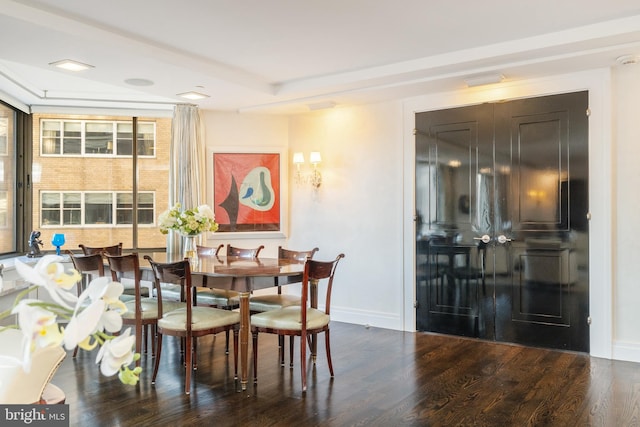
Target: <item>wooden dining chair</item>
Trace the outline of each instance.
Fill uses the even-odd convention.
[[[122,249],[123,243],[121,242],[117,244],[110,246],[93,247],[84,245],[85,244],[79,244],[80,249],[81,248],[84,255],[101,254],[106,253],[110,255],[122,255]]]
[[[215,247],[196,245],[196,249],[199,256],[201,255],[208,256],[214,256],[219,255],[220,251],[224,248],[224,244],[220,244],[220,245],[214,248]]]
[[[159,305],[157,332],[157,351],[152,378],[152,384],[155,384],[159,366],[162,348],[163,335],[170,335],[185,338],[185,394],[190,394],[191,372],[197,369],[197,338],[206,335],[214,335],[220,332],[226,332],[233,331],[234,339],[234,375],[237,380],[238,362],[238,336],[240,324],[240,316],[239,312],[209,307],[198,306],[197,301],[194,297],[195,287],[192,283],[190,264],[188,260],[184,260],[172,263],[156,263],[150,256],[145,256],[152,268],[156,287],[159,287],[160,283],[169,283],[181,286],[184,290],[185,299],[187,303],[184,308],[171,311],[163,311],[163,306]]]
[[[279,309],[288,306],[300,304],[300,297],[296,295],[282,294],[281,286],[279,286],[277,277],[274,284],[277,288],[277,294],[252,295],[249,300],[249,307],[252,314]],[[315,254],[319,249],[316,247],[310,250],[300,251],[287,249],[280,246],[278,248],[278,259],[295,263],[303,263],[308,259],[312,259]],[[280,335],[278,338],[279,346],[279,359],[282,366],[284,366],[284,336]],[[293,357],[294,339],[292,335],[290,338],[290,364],[293,364]]]
[[[306,359],[307,337],[321,332],[325,333],[325,345],[330,375],[334,376],[330,350],[330,336],[329,331],[331,294],[336,268],[340,260],[344,258],[344,254],[340,254],[332,261],[318,261],[309,259],[305,263],[302,283],[301,304],[256,314],[251,316],[251,328],[253,341],[254,383],[257,383],[258,336],[259,332],[301,337],[300,344],[301,379],[303,392],[307,390]],[[309,306],[310,290],[311,286],[317,287],[320,280],[327,280],[324,311]]]
[[[76,255],[68,249],[65,253],[69,256],[75,269],[82,276],[77,285],[77,293],[79,297],[93,278],[97,277],[101,277],[105,275],[104,260],[100,253],[96,253],[89,255]],[[76,357],[78,349],[77,345],[73,353],[72,357]]]
[[[154,287],[155,283],[152,281],[152,289],[156,294],[158,298],[148,297],[143,297],[141,293],[141,275],[138,252],[124,255],[110,255],[106,253],[104,255],[108,262],[113,281],[120,281],[124,278],[133,278],[133,283],[135,291],[133,300],[126,302],[127,311],[122,314],[123,325],[133,325],[135,329],[136,339],[136,352],[142,354],[142,339],[143,327],[145,334],[145,349],[147,340],[150,339],[152,346],[152,355],[155,354],[155,350],[157,345],[156,334],[156,329],[159,315],[163,310],[168,311],[185,306],[183,302],[163,301],[161,287]],[[140,366],[140,359],[136,362],[136,366]],[[149,327],[153,329],[150,334]]]
[[[276,278],[274,284],[277,288],[277,294],[269,294],[252,296],[249,301],[251,314],[259,312],[269,311],[291,305],[296,305],[300,303],[300,297],[298,296],[283,294]],[[308,259],[312,259],[314,255],[319,249],[316,247],[310,250],[302,251],[289,250],[279,246],[278,249],[278,259],[298,263],[303,263]]]
[[[257,258],[262,249],[264,249],[264,245],[260,245],[259,247],[255,248],[243,248],[235,247],[228,243],[226,254],[228,256],[232,256],[242,258]]]

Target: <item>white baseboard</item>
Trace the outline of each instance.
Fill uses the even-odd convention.
[[[331,319],[336,321],[380,328],[396,330],[402,330],[402,317],[394,313],[388,313],[360,310],[356,310],[349,308],[331,306]]]
[[[640,362],[640,343],[636,342],[614,341],[613,345],[612,358],[616,360],[636,362]]]

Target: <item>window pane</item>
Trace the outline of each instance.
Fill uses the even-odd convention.
[[[63,196],[63,201],[64,205],[63,212],[63,225],[81,225],[81,193],[65,193]]]
[[[4,228],[8,227],[8,222],[9,218],[7,209],[8,207],[8,192],[0,189],[0,227]]]
[[[143,156],[154,156],[155,152],[155,126],[151,123],[138,123],[137,149],[138,155]]]
[[[141,224],[150,225],[154,223],[154,193],[139,193],[138,200],[138,223]]]
[[[118,193],[117,196],[117,211],[116,224],[133,224],[133,198],[131,193]]]
[[[59,121],[42,121],[42,139],[41,143],[42,147],[42,154],[60,154],[61,140],[61,125]]]
[[[81,154],[81,122],[64,122],[63,154]]]
[[[117,128],[117,155],[132,155],[133,152],[132,147],[132,123],[118,123]]]
[[[41,195],[42,200],[41,225],[43,226],[60,225],[60,220],[61,194],[59,193],[48,192]]]
[[[112,224],[112,209],[113,197],[112,193],[89,193],[85,195],[85,224]]]
[[[8,117],[0,117],[0,155],[8,155]]]
[[[112,153],[113,147],[113,123],[88,122],[86,123],[85,142],[85,153],[90,154],[94,154],[99,153],[104,154],[108,154]]]

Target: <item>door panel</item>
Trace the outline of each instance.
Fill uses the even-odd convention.
[[[494,340],[588,352],[588,247],[587,201],[588,185],[587,92],[582,92],[421,113],[416,115],[417,319],[418,329]]]

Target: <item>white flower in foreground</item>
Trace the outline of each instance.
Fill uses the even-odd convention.
[[[119,297],[122,293],[123,287],[120,283],[111,281],[109,277],[100,277],[93,280],[79,298],[73,316],[64,331],[64,339],[65,347],[69,350],[77,346],[87,350],[94,349],[98,342],[92,338],[93,334],[104,331],[111,332],[118,332],[122,327],[121,310],[126,311],[126,307]],[[91,301],[88,306],[84,306],[87,299]]]
[[[25,371],[29,372],[31,364],[31,355],[34,350],[39,347],[43,348],[50,346],[61,345],[63,338],[59,326],[56,321],[56,315],[49,311],[38,306],[32,306],[31,303],[38,303],[37,300],[24,299],[12,310],[12,313],[17,313],[20,330],[26,339],[23,341],[24,351],[24,357],[23,366]]]
[[[61,262],[63,258],[56,255],[45,255],[32,267],[16,259],[15,263],[15,267],[17,271],[24,280],[32,284],[46,289],[50,296],[56,303],[65,308],[71,310],[75,305],[77,301],[77,296],[70,291],[82,277],[75,269],[65,272],[64,266]]]
[[[100,370],[103,375],[108,376],[114,375],[120,371],[121,367],[126,367],[134,361],[134,356],[135,336],[131,335],[131,328],[127,328],[125,332],[111,340],[106,341],[101,347],[96,359],[96,363],[100,363]]]

